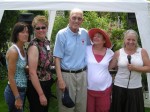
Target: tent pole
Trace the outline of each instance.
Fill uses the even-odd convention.
[[[53,28],[56,14],[56,11],[53,11],[49,10],[48,13],[49,17],[48,18],[49,23],[48,28],[48,32],[47,36],[50,41],[51,39],[52,30]]]
[[[135,13],[136,15],[137,22],[140,36],[141,39],[142,47],[146,49],[150,57],[150,51],[149,47],[150,37],[149,39],[150,34],[150,30],[149,25],[150,27],[150,20],[149,22],[150,18],[150,14],[148,13],[148,9],[147,11],[139,11]],[[147,73],[147,80],[148,84],[149,98],[148,98],[150,101],[150,73]]]
[[[0,10],[0,24],[2,19],[4,11],[5,10]]]

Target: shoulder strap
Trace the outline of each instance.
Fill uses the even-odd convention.
[[[13,44],[13,45],[16,49],[20,58],[23,60],[25,59],[21,54],[19,49],[17,45]]]

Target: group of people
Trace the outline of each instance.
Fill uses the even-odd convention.
[[[34,18],[32,22],[32,26],[34,30],[34,39],[30,41],[27,50],[23,49],[26,42],[28,42],[29,36],[29,31],[28,26],[26,23],[20,22],[16,23],[13,29],[12,34],[12,41],[13,45],[9,48],[6,54],[6,59],[8,71],[8,84],[6,88],[5,89],[4,94],[7,105],[8,103],[8,108],[9,112],[23,112],[23,108],[26,95],[28,100],[30,112],[48,112],[49,101],[51,85],[51,74],[50,69],[52,62],[52,56],[50,46],[50,42],[47,38],[46,36],[48,29],[48,21],[46,17],[44,16],[39,15]]]
[[[39,15],[34,18],[32,22],[32,26],[34,30],[34,39],[30,41],[28,47],[26,51],[24,49],[24,44],[28,41],[29,35],[29,31],[28,27],[25,23],[21,22],[16,23],[13,30],[12,35],[12,40],[13,44],[8,50],[6,54],[6,59],[8,70],[8,84],[5,89],[4,95],[9,108],[9,112],[23,112],[23,108],[25,97],[26,95],[29,102],[29,106],[30,112],[48,112],[50,92],[51,78],[51,72],[52,58],[55,57],[55,66],[57,77],[58,106],[58,111],[61,112],[127,112],[144,112],[144,105],[142,88],[141,79],[141,74],[144,72],[150,72],[150,62],[148,54],[146,50],[138,46],[138,34],[133,30],[127,30],[124,34],[124,40],[123,47],[117,51],[113,52],[111,49],[111,42],[108,34],[104,30],[97,28],[93,28],[88,31],[85,29],[80,27],[84,19],[83,16],[83,11],[79,9],[74,9],[70,11],[69,19],[69,23],[67,27],[61,30],[57,33],[56,38],[53,54],[52,56],[50,47],[50,43],[46,36],[48,28],[48,22],[45,16],[41,16]],[[62,100],[62,95],[67,87],[70,96],[75,105],[74,107],[70,108],[63,105]],[[117,73],[115,77],[114,81],[112,81],[112,77],[109,70],[114,68],[117,69]]]

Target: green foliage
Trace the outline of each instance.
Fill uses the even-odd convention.
[[[84,15],[84,23],[83,21],[82,27],[83,27],[87,29],[94,28],[99,26],[98,18],[98,14],[94,12],[85,12]]]
[[[65,28],[66,27],[68,23],[68,19],[64,18],[66,17],[60,16],[56,16],[55,23],[54,21],[54,26],[52,31],[51,42],[53,44],[52,47],[54,45],[57,32],[61,29]],[[67,18],[68,18],[68,17],[67,16]]]
[[[7,76],[7,70],[6,66],[0,65],[0,80],[2,80],[6,78]]]
[[[142,84],[144,91],[148,91],[148,86],[147,77],[146,73],[142,73]]]
[[[0,24],[0,33],[1,31],[0,36],[0,51],[4,51],[5,52],[8,48],[6,41],[7,42],[8,42],[11,36],[11,32],[14,25],[17,21],[18,20],[19,12],[20,11],[16,11],[10,10],[12,11],[8,10],[6,10],[5,9],[4,14],[2,18],[2,20]]]
[[[103,17],[99,17],[98,13],[93,11],[87,11],[89,12],[85,12],[84,15],[84,21],[82,25],[82,27],[87,28],[85,29],[97,28],[101,28],[107,30],[108,28],[109,22],[110,24],[111,19]]]
[[[114,52],[115,51],[122,47],[123,45],[123,32],[126,30],[119,28],[115,28],[111,30],[111,39],[110,37],[113,47]]]
[[[6,78],[3,80],[0,79],[0,111],[3,112],[8,112],[8,108],[5,101],[4,96],[4,90],[7,84],[7,79]]]

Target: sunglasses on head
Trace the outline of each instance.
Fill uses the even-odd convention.
[[[44,26],[41,27],[35,27],[36,30],[38,30],[42,29],[43,30],[47,28]]]

